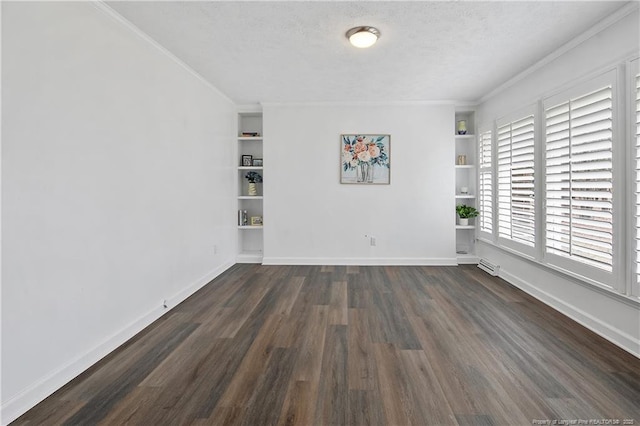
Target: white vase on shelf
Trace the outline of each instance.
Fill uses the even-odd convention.
[[[248,187],[248,195],[251,196],[257,196],[257,190],[256,183],[254,182],[249,182]]]
[[[466,121],[464,120],[459,120],[457,124],[457,134],[461,135],[465,135],[467,132]]]
[[[464,226],[468,226],[469,224],[469,218],[459,218],[459,225]]]

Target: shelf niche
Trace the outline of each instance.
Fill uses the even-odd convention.
[[[249,223],[248,225],[237,224],[237,247],[236,262],[241,263],[262,263],[263,255],[263,225],[251,225],[251,217],[259,216],[263,218],[263,188],[262,183],[256,182],[258,196],[252,196],[248,194],[248,182],[245,176],[250,171],[256,171],[264,178],[264,166],[244,166],[242,162],[242,155],[251,155],[252,159],[263,159],[263,124],[261,111],[238,111],[237,147],[236,164],[234,165],[237,169],[237,210],[246,210]]]
[[[477,192],[476,185],[477,178],[476,173],[476,132],[475,111],[471,109],[460,109],[455,112],[454,132],[455,156],[453,160],[455,171],[455,192],[454,197],[455,205],[462,204],[477,207],[476,196]],[[459,264],[469,264],[477,263],[477,257],[475,253],[475,223],[477,218],[472,219],[472,224],[463,226],[457,224],[457,213],[455,217],[456,245],[457,260]],[[466,123],[467,134],[458,134],[458,123],[463,119]],[[466,187],[469,193],[461,193],[461,187]],[[464,165],[460,161],[460,156],[464,156]]]

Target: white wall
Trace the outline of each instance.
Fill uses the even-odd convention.
[[[264,201],[265,238],[264,243],[264,263],[272,264],[455,264],[454,157],[454,107],[425,105],[268,105],[264,106],[264,160],[265,164]],[[390,134],[391,185],[340,185],[341,133],[371,133]],[[366,235],[375,237],[377,245],[372,247]]]
[[[634,354],[640,357],[640,303],[591,286],[535,263],[510,254],[481,241],[477,245],[478,255],[502,266],[500,276]],[[544,95],[550,94],[567,84],[621,63],[631,55],[637,55],[639,50],[639,18],[636,3],[634,11],[601,31],[584,40],[508,88],[487,99],[478,109],[480,120],[486,124],[516,109],[532,104]]]
[[[636,4],[636,10],[588,38],[582,36],[576,40],[586,39],[543,66],[535,70],[522,79],[518,80],[507,89],[496,93],[481,104],[478,111],[479,122],[488,122],[497,117],[501,117],[513,111],[533,103],[543,94],[550,93],[571,82],[590,75],[621,60],[631,54],[638,54],[639,32],[639,18]]]
[[[87,2],[51,3],[2,3],[2,230],[2,422],[8,422],[123,342],[162,314],[161,301],[168,298],[170,308],[228,267],[234,259],[232,144],[235,122],[235,106],[225,97],[101,8]]]

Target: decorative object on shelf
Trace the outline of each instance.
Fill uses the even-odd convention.
[[[257,196],[257,190],[256,183],[261,182],[263,181],[261,175],[257,172],[253,171],[249,171],[245,176],[249,183],[248,186],[248,195],[251,196]]]
[[[462,135],[468,134],[467,133],[466,120],[459,120],[457,123],[457,134]]]
[[[252,166],[259,166],[259,167],[263,166],[263,159],[254,158],[252,161]]]
[[[259,137],[260,135],[260,133],[258,132],[242,132],[241,135],[243,137]]]
[[[460,187],[460,193],[462,194],[466,194],[464,195],[468,194],[469,190],[469,188],[465,186],[461,186],[463,187]]]
[[[247,210],[239,210],[238,213],[238,225],[242,226],[246,226],[248,223],[248,217]]]
[[[459,219],[459,225],[465,226],[469,225],[469,219],[476,217],[480,214],[474,207],[465,205],[464,204],[460,204],[456,206],[456,211],[458,215]]]
[[[343,134],[341,137],[341,178],[340,182],[344,184],[390,184],[390,135],[375,135]]]
[[[252,155],[242,155],[242,166],[252,166]]]
[[[460,165],[465,165],[467,164],[466,159],[466,155],[458,155],[457,158],[457,164]]]
[[[251,225],[254,226],[258,226],[263,225],[263,220],[261,216],[252,216],[251,219]]]

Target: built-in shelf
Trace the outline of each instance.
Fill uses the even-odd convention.
[[[237,263],[261,263],[262,261],[263,255],[262,251],[243,251],[239,252],[236,258]]]
[[[475,119],[476,115],[473,107],[457,107],[455,114],[454,139],[455,155],[452,159],[455,169],[455,188],[454,197],[455,205],[463,205],[477,208],[477,182],[477,148],[476,143],[477,131]],[[476,230],[475,221],[471,220],[470,225],[458,225],[457,219],[455,227],[457,260],[458,264],[470,264],[477,263],[476,246],[475,248]],[[466,127],[466,134],[457,134],[460,121],[465,121]]]
[[[262,251],[258,250],[244,250],[240,252],[239,255],[244,256],[262,256]]]
[[[246,221],[237,221],[245,225],[237,225],[237,243],[236,262],[241,263],[261,263],[263,256],[264,239],[263,232],[263,225],[250,225],[252,219],[263,218],[263,186],[261,182],[256,182],[255,189],[258,195],[252,195],[254,187],[249,188],[249,183],[246,177],[247,172],[257,172],[265,179],[263,165],[250,165],[257,159],[263,159],[263,125],[262,114],[259,108],[248,108],[238,112],[238,121],[235,163],[236,173],[236,195],[238,214],[246,217]],[[262,223],[261,219],[252,223]],[[246,134],[255,134],[260,136],[250,136]],[[247,163],[247,156],[252,161]]]

